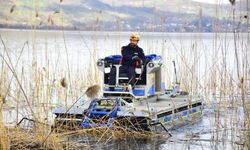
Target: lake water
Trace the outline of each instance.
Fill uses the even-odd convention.
[[[129,33],[123,32],[94,32],[72,31],[37,31],[15,30],[5,30],[1,29],[0,33],[9,51],[13,62],[14,63],[19,54],[24,43],[28,40],[28,46],[25,47],[19,62],[24,66],[30,65],[30,61],[34,60],[38,63],[38,67],[47,67],[48,63],[52,65],[58,65],[56,69],[63,71],[68,71],[67,62],[72,70],[73,71],[89,66],[89,61],[92,57],[101,58],[109,55],[120,54],[121,46],[127,45],[129,42]],[[210,68],[215,65],[220,65],[221,61],[224,61],[230,71],[236,69],[235,56],[235,50],[234,37],[233,33],[141,33],[141,39],[138,45],[143,48],[146,54],[156,53],[162,55],[165,61],[165,66],[168,67],[172,66],[172,60],[176,60],[179,71],[185,64],[190,67],[195,66],[198,71],[199,76],[204,76],[204,74]],[[236,45],[240,61],[244,55],[240,53],[248,48],[247,33],[237,33],[236,38]],[[172,74],[172,68],[166,68],[165,71]],[[3,53],[3,46],[1,43],[0,48]]]
[[[249,63],[247,60],[249,55],[248,33],[238,33],[235,35],[232,33],[141,33],[141,39],[138,45],[143,48],[146,54],[156,53],[162,56],[164,60],[164,74],[166,85],[169,88],[174,79],[172,60],[175,60],[177,64],[177,75],[184,89],[188,90],[192,93],[204,94],[205,100],[207,106],[200,121],[183,127],[179,127],[170,131],[174,135],[169,139],[140,140],[110,141],[108,145],[103,143],[91,143],[91,147],[97,149],[236,149],[240,149],[240,146],[232,142],[240,140],[235,129],[241,127],[243,122],[243,113],[241,108],[229,108],[234,101],[229,97],[236,89],[223,91],[224,96],[229,98],[221,98],[220,88],[227,87],[233,80],[232,87],[238,84],[237,72],[244,74]],[[0,34],[4,44],[0,43],[0,51],[1,57],[0,66],[2,66],[1,77],[1,89],[10,89],[8,100],[4,108],[4,122],[8,125],[12,125],[24,116],[30,116],[30,111],[27,102],[20,93],[20,89],[16,80],[18,78],[30,102],[32,107],[51,104],[56,105],[70,105],[75,98],[82,94],[80,91],[93,82],[100,83],[100,72],[94,70],[95,62],[98,58],[102,58],[109,55],[120,54],[121,46],[128,44],[130,33],[124,32],[95,32],[73,31],[39,31],[15,30],[1,29]],[[65,90],[53,82],[61,82],[59,80],[64,77],[68,79],[71,90]],[[50,106],[47,110],[42,109],[46,114],[40,116],[48,119],[49,123],[53,120],[51,113],[54,107]],[[3,63],[3,57],[9,64],[13,64],[17,78],[13,77],[12,73],[6,64]],[[216,109],[218,102],[221,107],[219,120],[215,119]],[[188,135],[199,134],[198,140],[191,140]],[[235,53],[235,45],[234,41],[236,41],[236,50],[238,58],[238,71]],[[211,94],[210,90],[215,86],[215,97]],[[42,110],[39,107],[34,113],[38,113]],[[214,142],[216,138],[219,138],[218,143]],[[66,96],[69,101],[63,101]],[[35,84],[39,83],[39,87]]]

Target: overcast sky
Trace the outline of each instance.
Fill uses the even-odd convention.
[[[213,4],[229,4],[229,0],[192,0],[194,1],[206,3]]]

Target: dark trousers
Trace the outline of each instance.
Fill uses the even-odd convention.
[[[120,66],[119,70],[119,74],[124,73],[126,73],[128,76],[129,80],[129,84],[132,86],[134,86],[135,82],[135,75],[136,75],[135,71],[135,67],[129,66]],[[114,67],[112,67],[111,70],[109,77],[109,85],[115,85],[116,83],[116,68]]]

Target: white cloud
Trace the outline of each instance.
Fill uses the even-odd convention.
[[[229,0],[192,0],[194,1],[203,3],[216,4],[230,4]]]

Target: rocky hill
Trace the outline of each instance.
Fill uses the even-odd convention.
[[[12,0],[0,0],[0,27],[15,28],[27,28],[50,29],[68,29],[117,31],[130,31],[134,30],[145,31],[184,32],[205,32],[222,31],[220,32],[237,30],[243,32],[248,30],[247,22],[248,18],[247,9],[247,0],[236,1],[236,5],[209,4],[201,3],[190,0],[180,0],[176,1],[170,0],[129,0],[125,1],[115,0],[45,0],[41,1],[31,0],[21,0],[13,2]],[[233,10],[235,10],[235,17],[233,17]]]

